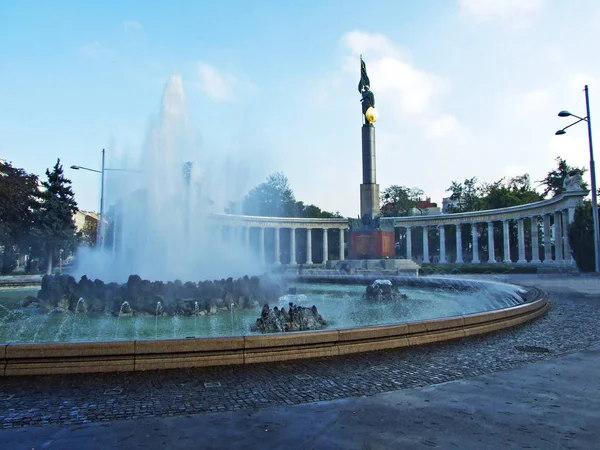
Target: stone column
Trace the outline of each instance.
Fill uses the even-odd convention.
[[[517,221],[518,240],[517,245],[518,243],[518,259],[517,263],[522,263],[520,264],[527,263],[525,253],[525,242],[524,223],[524,219],[520,217]]]
[[[446,255],[445,240],[445,226],[440,224],[439,228],[440,242],[440,252],[439,263],[443,263],[441,264],[447,263]]]
[[[344,230],[345,229],[341,228],[339,230],[339,250],[340,260],[344,260],[345,256],[344,251]]]
[[[554,212],[554,232],[555,254],[555,263],[559,264],[563,263],[563,250],[562,237],[561,216],[561,212]]]
[[[306,246],[307,244],[306,263],[307,264],[313,264],[312,259],[312,229],[308,227],[307,231]]]
[[[275,258],[274,263],[277,264],[281,264],[280,255],[280,229],[281,228],[277,227],[273,230],[275,230]]]
[[[295,265],[297,264],[296,259],[296,228],[292,227],[290,230],[290,265]]]
[[[323,264],[325,264],[328,259],[328,229],[324,227],[323,232]]]
[[[491,220],[489,223],[488,221],[488,263],[492,264],[496,263],[495,256],[494,230],[493,223]]]
[[[408,260],[412,260],[412,230],[410,226],[406,226],[406,259]]]
[[[546,213],[543,217],[543,223],[544,245],[544,259],[543,264],[553,264],[552,254],[551,233],[550,215]]]
[[[504,219],[503,224],[503,231],[504,245],[504,249],[503,262],[506,263],[510,264],[512,261],[510,255],[510,244],[509,225],[509,221]]]
[[[574,264],[574,260],[572,257],[568,237],[569,212],[567,208],[566,210],[562,210],[562,228],[563,250],[563,255],[565,263],[570,264]]]
[[[531,228],[532,250],[532,255],[531,264],[540,264],[541,262],[539,255],[539,225],[538,218],[539,217],[535,216],[530,218],[531,222]]]
[[[472,237],[472,263],[477,264],[475,263],[480,263],[479,254],[478,231],[477,223],[472,223],[471,225]]]
[[[259,242],[259,247],[260,261],[265,264],[265,229],[264,227],[260,227]]]
[[[456,259],[455,263],[464,263],[463,257],[462,254],[462,233],[461,224],[457,224],[455,228],[456,238]]]
[[[423,262],[425,263],[429,263],[430,261],[429,251],[428,238],[428,226],[424,226],[422,227],[423,231],[423,238],[422,236],[423,242]]]

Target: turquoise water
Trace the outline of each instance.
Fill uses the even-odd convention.
[[[34,308],[21,308],[21,302],[25,297],[37,295],[37,289],[15,289],[0,290],[0,342],[58,342],[209,337],[253,334],[249,329],[260,315],[262,305],[254,309],[221,311],[214,315],[186,317],[182,316],[168,317],[143,316],[119,317],[86,313],[44,313]],[[368,302],[362,299],[365,285],[297,284],[297,297],[292,300],[300,306],[316,306],[330,329],[409,322],[475,313],[504,308],[522,303],[521,298],[515,293],[519,288],[510,285],[490,284],[474,292],[461,292],[449,289],[401,287],[400,291],[406,294],[409,298],[386,302]],[[289,299],[284,296],[276,306],[287,306]]]

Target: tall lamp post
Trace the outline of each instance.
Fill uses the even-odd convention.
[[[70,166],[71,169],[76,170],[85,170],[101,174],[101,184],[100,205],[100,209],[99,220],[97,230],[97,245],[100,245],[101,249],[103,246],[103,229],[104,207],[104,196],[105,174],[106,171],[137,172],[140,171],[126,169],[110,168],[105,168],[105,149],[102,149],[102,155],[101,170],[93,169],[77,165]]]
[[[99,219],[97,229],[96,243],[102,248],[103,240],[102,228],[102,224],[104,216],[104,200],[105,162],[105,149],[102,149],[102,156],[101,171],[76,165],[72,165],[70,169],[77,170],[85,170],[90,171],[101,174],[101,183],[100,204],[100,208]]]
[[[566,129],[578,123],[583,121],[587,122],[589,146],[590,158],[590,170],[592,198],[592,212],[594,231],[595,270],[596,273],[600,272],[600,247],[598,210],[595,166],[593,152],[593,147],[590,112],[589,101],[589,93],[588,86],[585,84],[586,116],[583,118],[564,110],[558,113],[558,117],[574,117],[578,119],[577,121],[556,132],[555,135],[562,135],[566,134]]]

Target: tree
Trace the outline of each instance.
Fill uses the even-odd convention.
[[[574,221],[568,226],[568,237],[571,250],[578,267],[583,272],[595,271],[594,240],[594,230],[592,214],[592,205],[590,201],[585,201],[582,206],[578,207],[575,211]]]
[[[246,196],[243,203],[243,213],[249,215],[273,217],[295,217],[318,218],[331,218],[342,217],[338,212],[333,213],[325,211],[314,205],[306,205],[301,201],[297,201],[289,183],[288,179],[282,172],[278,172],[267,177],[266,181],[253,188]]]
[[[244,199],[243,208],[244,214],[261,216],[278,217],[290,217],[294,211],[295,205],[295,199],[294,194],[289,185],[289,181],[283,173],[278,172],[267,177],[266,181],[260,184],[251,190]]]
[[[397,217],[410,216],[417,204],[421,199],[424,193],[422,189],[416,187],[410,188],[404,186],[392,185],[384,190],[380,197],[381,203],[381,215],[387,217]]]
[[[493,183],[487,183],[479,188],[480,198],[479,203],[482,209],[486,210],[520,205],[534,202],[542,200],[542,196],[532,187],[529,174],[524,174],[511,178],[507,181],[503,178]]]
[[[25,170],[13,167],[9,162],[0,162],[0,245],[3,249],[2,256],[2,273],[8,273],[14,269],[18,253],[28,246],[28,241],[31,235],[34,219],[34,211],[37,204],[36,200],[38,179],[36,175],[27,174]]]
[[[456,202],[456,206],[451,206],[449,212],[463,212],[474,211],[480,209],[479,200],[479,190],[477,186],[477,177],[473,177],[469,179],[465,179],[463,183],[458,183],[453,180],[451,186],[446,190],[452,192],[450,199]]]
[[[557,168],[550,171],[543,180],[537,181],[540,185],[545,186],[541,196],[545,198],[551,192],[553,197],[559,195],[564,192],[563,182],[567,176],[573,176],[577,174],[583,176],[587,169],[583,167],[572,167],[561,157],[556,157],[557,164]],[[581,186],[586,190],[588,189],[588,185],[584,182]]]
[[[39,196],[39,206],[37,210],[35,223],[38,239],[38,248],[46,259],[46,273],[51,273],[53,261],[61,250],[69,252],[73,250],[76,244],[75,226],[73,216],[78,210],[71,186],[71,181],[64,176],[62,165],[59,158],[51,171],[47,168],[46,173],[47,180],[42,182],[43,189]]]
[[[94,220],[86,220],[82,229],[78,234],[78,241],[83,245],[90,247],[95,247],[97,239],[97,231],[98,221]]]

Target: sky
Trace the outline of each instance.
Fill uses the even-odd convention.
[[[150,118],[158,113],[162,92],[170,74],[182,75],[191,125],[198,138],[199,151],[226,157],[244,168],[244,192],[277,170],[286,174],[297,199],[355,218],[359,212],[361,173],[361,108],[357,86],[360,74],[359,55],[364,55],[379,115],[376,126],[377,180],[382,190],[394,184],[420,188],[435,201],[440,203],[452,181],[475,177],[484,183],[529,172],[533,181],[542,179],[560,155],[573,165],[589,166],[589,153],[586,126],[579,124],[560,137],[553,134],[571,121],[556,116],[563,108],[585,116],[584,85],[589,84],[591,108],[600,107],[600,62],[594,42],[600,42],[600,2],[589,0],[442,0],[401,1],[307,0],[292,2],[257,0],[222,0],[218,2],[133,0],[104,2],[3,0],[0,5],[0,157],[41,176],[59,157],[72,181],[80,209],[98,211],[100,182],[96,173],[69,170],[71,164],[99,169],[102,147],[111,155],[139,156],[145,141]],[[600,138],[599,115],[592,130]],[[239,176],[222,176],[225,185]]]

